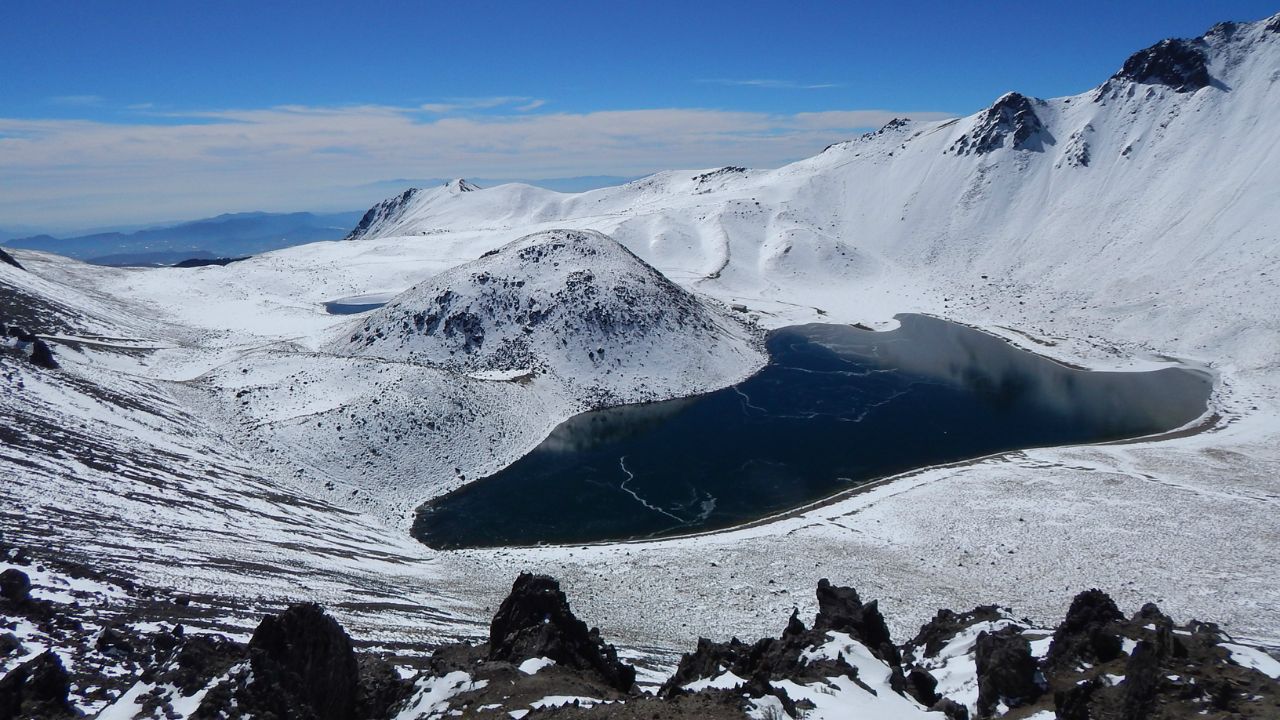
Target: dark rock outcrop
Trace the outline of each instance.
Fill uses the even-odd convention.
[[[1166,39],[1134,54],[1126,60],[1120,71],[1112,76],[1112,80],[1125,80],[1141,83],[1167,86],[1179,93],[1193,92],[1211,84],[1212,80],[1207,67],[1207,58],[1200,40]]]
[[[818,582],[817,595],[819,608],[813,629],[822,634],[830,631],[846,633],[868,647],[875,656],[892,666],[901,665],[901,654],[892,641],[886,621],[878,609],[878,600],[862,603],[855,589],[834,586],[824,577]]]
[[[357,225],[343,240],[350,240],[359,239],[369,232],[374,226],[400,215],[411,202],[422,190],[418,188],[411,188],[406,190],[398,196],[385,200],[372,207],[366,212]]]
[[[1012,138],[1011,147],[1016,150],[1042,151],[1045,144],[1053,144],[1053,139],[1036,113],[1034,106],[1037,101],[1015,92],[1010,92],[1000,98],[980,115],[971,129],[957,140],[947,151],[960,155],[983,155],[1004,147],[1008,138]]]
[[[975,654],[979,691],[977,706],[978,717],[990,717],[994,715],[998,704],[1002,703],[1011,708],[1019,707],[1031,703],[1043,693],[1037,679],[1037,661],[1032,654],[1029,642],[1017,627],[1005,627],[993,633],[983,632],[979,634],[975,646]]]
[[[1097,589],[1092,589],[1076,595],[1064,620],[1054,633],[1051,645],[1045,659],[1046,668],[1063,668],[1081,663],[1092,664],[1108,662],[1122,655],[1122,641],[1115,623],[1125,620],[1113,600],[1105,593]]]
[[[962,614],[945,608],[939,609],[932,620],[922,626],[916,636],[906,645],[918,659],[922,657],[926,658],[934,656],[961,631],[979,622],[992,622],[1004,617],[996,605],[984,605]]]
[[[1094,696],[1101,684],[1098,679],[1093,678],[1081,682],[1066,689],[1055,692],[1054,697],[1054,708],[1058,720],[1091,720],[1090,706]]]
[[[35,339],[32,344],[30,359],[31,363],[43,368],[50,369],[57,369],[59,365],[56,360],[50,347],[47,342],[41,339]]]
[[[15,603],[22,603],[28,599],[31,587],[30,578],[23,572],[14,568],[10,568],[0,573],[0,597]]]
[[[831,633],[842,633],[859,642],[890,667],[890,687],[898,693],[914,697],[926,706],[937,702],[936,681],[926,672],[916,669],[909,675],[903,673],[900,650],[892,643],[887,625],[875,601],[863,603],[854,588],[835,586],[823,578],[817,588],[818,611],[813,628],[807,630],[794,611],[780,638],[765,638],[749,645],[735,638],[719,644],[702,637],[694,651],[683,656],[676,671],[658,691],[663,698],[681,694],[683,687],[701,679],[715,678],[727,671],[748,681],[743,690],[749,697],[761,697],[751,688],[770,688],[769,681],[790,680],[800,683],[818,682],[841,676],[852,679],[870,693],[876,693],[859,679],[857,669],[841,655],[831,658],[808,658],[806,652],[831,642]]]
[[[256,629],[248,645],[253,679],[239,707],[245,711],[255,710],[255,714],[273,713],[278,718],[314,718],[318,720],[350,720],[354,718],[357,701],[359,669],[350,639],[340,625],[315,604],[293,605],[280,615],[267,616]]]
[[[360,718],[383,718],[392,716],[392,708],[409,696],[413,689],[413,683],[402,679],[391,664],[377,657],[370,655],[361,655],[358,660],[359,668],[359,679],[356,703],[356,715]]]
[[[13,633],[5,632],[0,634],[0,658],[5,658],[13,654],[23,652],[23,645]]]
[[[68,699],[70,684],[69,676],[58,656],[50,650],[12,670],[0,682],[0,720],[14,720],[18,718],[48,718],[74,715],[74,711]]]
[[[25,270],[21,264],[2,248],[0,248],[0,262],[8,264],[20,270]]]
[[[509,595],[501,605],[491,624],[489,659],[514,663],[537,657],[548,657],[560,665],[593,673],[608,686],[626,692],[634,685],[636,669],[618,660],[615,648],[602,640],[597,628],[588,629],[585,623],[574,616],[558,582],[549,576],[523,573],[516,580]]]

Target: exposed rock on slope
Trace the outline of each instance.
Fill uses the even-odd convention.
[[[1035,105],[1037,101],[1015,92],[1011,92],[1001,97],[990,107],[983,111],[968,132],[955,141],[949,151],[959,155],[984,155],[1006,146],[1016,150],[1032,150],[1041,151],[1046,144],[1053,144],[1052,136],[1046,134],[1044,124],[1036,114]],[[1011,144],[1006,142],[1007,138],[1012,138]]]
[[[480,189],[479,187],[463,179],[456,179],[435,190],[425,190],[417,188],[410,188],[397,196],[383,201],[368,210],[353,230],[343,240],[354,240],[384,231],[403,220],[405,210],[419,203],[437,198]]]
[[[1191,92],[1209,85],[1212,80],[1207,69],[1207,58],[1200,40],[1166,39],[1129,57],[1113,79],[1124,79],[1140,83],[1165,85],[1180,93]]]
[[[749,328],[679,287],[611,239],[597,232],[558,230],[529,235],[475,261],[447,271],[411,289],[357,323],[330,346],[336,353],[426,364],[466,373],[493,371],[548,373],[575,389],[593,405],[639,401],[708,389],[724,378],[740,377],[764,361]]]
[[[1,247],[0,250],[0,262],[8,264],[20,270],[24,270],[23,266]]]

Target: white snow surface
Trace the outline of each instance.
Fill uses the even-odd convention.
[[[1280,532],[1280,241],[1280,38],[1263,21],[1204,37],[1213,85],[1190,93],[1122,80],[1080,95],[1032,103],[1044,127],[1032,150],[1005,144],[984,155],[952,151],[983,114],[937,123],[901,122],[776,170],[670,171],[614,188],[567,195],[514,184],[481,190],[456,184],[391,202],[356,239],[288,248],[231,265],[186,269],[111,269],[28,251],[13,251],[27,272],[0,263],[0,286],[16,288],[70,317],[53,345],[63,369],[47,372],[0,352],[2,529],[14,543],[75,553],[154,583],[245,598],[320,600],[359,636],[374,642],[479,635],[519,570],[545,571],[560,578],[577,612],[615,642],[666,663],[698,637],[773,636],[793,606],[812,612],[815,579],[825,576],[878,600],[899,639],[944,607],[961,609],[996,600],[1041,624],[1059,620],[1074,593],[1097,585],[1128,611],[1151,599],[1176,618],[1209,618],[1244,640],[1280,645]],[[416,505],[510,463],[570,415],[602,402],[671,397],[736,383],[762,362],[747,320],[766,328],[816,320],[890,328],[900,312],[926,312],[982,328],[1037,352],[1095,369],[1151,368],[1175,358],[1212,368],[1218,379],[1201,431],[1130,443],[1030,450],[915,472],[827,504],[730,532],[633,544],[434,552],[406,535]],[[432,308],[436,292],[453,291],[473,309],[490,300],[541,302],[587,271],[595,288],[643,289],[691,303],[692,327],[664,326],[629,343],[574,322],[564,348],[535,331],[521,362],[402,330],[404,317]],[[524,278],[512,251],[570,236],[601,251]],[[400,291],[388,307],[357,317],[327,314],[327,300]],[[478,313],[488,341],[526,334],[505,315]],[[496,296],[478,273],[527,282],[518,292]],[[349,342],[367,323],[385,337],[364,347]]]
[[[520,663],[518,667],[520,672],[531,675],[537,674],[541,670],[547,667],[553,666],[557,663],[553,659],[545,657],[538,657],[536,658],[530,658]]]

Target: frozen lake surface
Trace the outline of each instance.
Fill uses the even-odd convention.
[[[562,423],[533,451],[506,468],[420,508],[413,534],[432,547],[451,548],[635,539],[730,527],[819,500],[877,478],[917,468],[1022,448],[1087,443],[1150,435],[1182,427],[1204,414],[1213,379],[1202,371],[1173,367],[1147,372],[1096,372],[1073,369],[968,327],[921,315],[902,315],[896,331],[875,332],[843,325],[813,324],[776,329],[768,338],[769,365],[741,384],[702,396],[588,412]]]

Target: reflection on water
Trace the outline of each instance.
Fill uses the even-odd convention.
[[[815,324],[778,329],[768,337],[771,364],[739,385],[698,397],[584,413],[563,423],[536,449],[507,468],[422,507],[413,534],[429,545],[443,548],[628,539],[728,527],[811,502],[869,480],[905,470],[1019,448],[1092,442],[1153,434],[1186,425],[1204,412],[1212,381],[1204,373],[1175,367],[1143,373],[1087,372],[1068,368],[973,329],[925,316],[902,315],[899,330],[878,333],[845,326]]]

